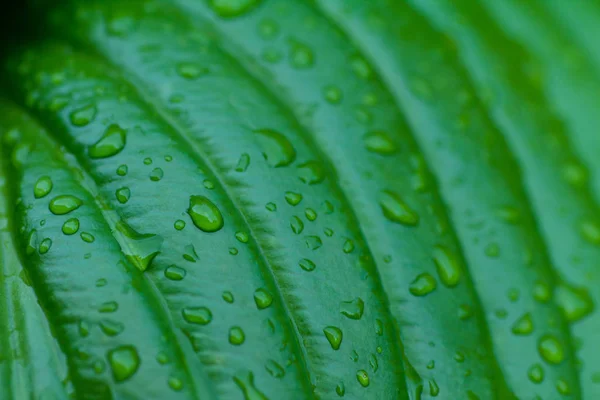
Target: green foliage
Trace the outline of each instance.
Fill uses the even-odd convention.
[[[13,50],[3,65],[4,96],[0,103],[0,378],[6,399],[297,399],[595,399],[600,397],[600,251],[600,167],[597,107],[600,103],[600,52],[588,36],[599,33],[600,8],[592,2],[537,1],[526,7],[517,1],[425,0],[70,0],[53,5],[42,2],[44,37]]]

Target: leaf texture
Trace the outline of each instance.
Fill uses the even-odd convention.
[[[335,399],[594,399],[600,393],[599,318],[596,312],[600,231],[598,208],[597,137],[589,131],[596,121],[590,109],[599,99],[590,88],[578,99],[574,90],[597,83],[596,52],[584,33],[593,30],[595,6],[578,5],[564,14],[558,0],[519,8],[516,2],[346,0],[68,1],[56,5],[43,2],[46,38],[12,53],[5,64],[6,100],[0,101],[0,265],[0,377],[8,398],[50,398]],[[583,56],[571,69],[552,65],[564,43]],[[560,21],[562,29],[552,33],[548,21]],[[545,33],[531,35],[529,21]],[[573,21],[586,15],[583,28]]]

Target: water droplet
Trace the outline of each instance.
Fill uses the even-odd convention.
[[[121,236],[127,244],[122,250],[129,262],[143,272],[149,268],[156,256],[160,253],[164,239],[160,236],[153,234],[142,234],[138,232],[122,220],[117,222],[115,234]]]
[[[299,234],[303,231],[304,227],[303,223],[297,216],[293,216],[290,221],[290,226],[292,230],[295,234]]]
[[[244,343],[245,339],[245,335],[243,331],[240,327],[235,326],[229,329],[229,342],[233,345],[240,345]]]
[[[122,176],[123,176],[127,175],[128,171],[128,166],[126,165],[120,165],[117,169],[116,171],[117,175]]]
[[[98,310],[101,313],[112,313],[117,311],[118,309],[118,303],[114,301],[109,301],[102,304],[101,304]]]
[[[72,235],[78,232],[78,231],[80,227],[80,223],[78,219],[76,218],[70,218],[72,219],[68,219],[63,225],[62,228],[62,232],[66,235]]]
[[[244,396],[244,400],[268,400],[268,398],[255,387],[254,382],[254,377],[251,371],[246,373],[237,375],[233,378],[235,382],[242,391]]]
[[[363,57],[359,56],[353,56],[350,60],[350,64],[355,74],[359,77],[363,79],[369,79],[373,75],[373,71],[371,67]]]
[[[455,361],[459,363],[463,363],[465,360],[465,356],[462,352],[458,351],[457,351],[454,356]]]
[[[41,176],[37,181],[34,187],[34,198],[38,199],[42,198],[48,195],[51,191],[53,187],[53,183],[50,177],[46,176]]]
[[[213,182],[209,179],[205,179],[203,182],[204,187],[209,190],[211,190],[215,188],[215,186]]]
[[[115,195],[119,203],[123,204],[127,203],[130,198],[131,194],[130,189],[127,187],[122,187],[115,192]]]
[[[48,238],[46,238],[42,240],[39,247],[39,253],[41,254],[45,254],[49,251],[52,246],[52,240]]]
[[[275,212],[277,209],[277,207],[275,203],[270,202],[265,205],[265,207],[266,209],[271,212]]]
[[[169,360],[169,358],[167,354],[161,351],[157,354],[156,358],[157,362],[162,365],[164,365],[168,364]]]
[[[268,360],[265,366],[265,368],[270,375],[275,378],[281,378],[285,375],[285,371],[282,366],[273,360]]]
[[[310,250],[315,250],[319,249],[322,245],[322,240],[317,236],[307,236],[306,238],[305,236],[305,241],[307,248],[312,249]]]
[[[493,258],[497,258],[500,254],[500,249],[497,243],[491,243],[487,245],[485,249],[485,253],[488,257]]]
[[[459,319],[464,320],[466,320],[473,316],[473,311],[471,307],[467,304],[463,304],[459,306],[458,315]]]
[[[118,322],[106,319],[100,321],[100,327],[103,332],[104,333],[108,336],[116,336],[120,334],[124,329],[124,325]]]
[[[385,217],[390,221],[410,226],[416,226],[420,220],[418,214],[411,209],[398,195],[390,191],[383,191],[380,196],[380,205]]]
[[[455,287],[459,282],[462,274],[460,264],[455,254],[449,249],[440,245],[434,247],[433,255],[433,259],[437,269],[438,275],[442,283],[448,287]]]
[[[343,397],[345,394],[345,386],[343,382],[340,382],[336,387],[336,393],[339,397]]]
[[[316,267],[315,263],[312,261],[308,259],[303,259],[299,262],[299,266],[304,270],[309,272],[314,270]]]
[[[544,360],[551,364],[559,364],[563,361],[565,356],[563,347],[558,339],[551,335],[544,335],[539,339],[538,344],[538,350],[540,354]]]
[[[90,328],[88,323],[86,321],[82,320],[81,320],[78,325],[78,329],[79,335],[83,337],[87,337],[88,336],[90,332]]]
[[[398,150],[398,148],[392,139],[387,133],[380,131],[373,131],[369,132],[363,136],[363,140],[364,144],[368,151],[376,153],[383,155],[390,155],[396,153]]]
[[[207,68],[191,63],[184,62],[177,64],[176,70],[178,75],[183,78],[189,80],[194,80],[200,77],[209,73],[209,71]]]
[[[31,255],[35,253],[36,252],[37,244],[38,239],[37,232],[34,228],[29,234],[27,240],[26,249],[26,253],[27,255]]]
[[[175,281],[179,281],[184,279],[186,275],[186,270],[182,268],[175,265],[171,265],[165,269],[164,274],[166,278]]]
[[[361,319],[364,311],[364,301],[360,298],[355,298],[354,300],[341,302],[340,306],[341,308],[341,313],[348,318],[352,319],[357,320]]]
[[[533,295],[536,300],[542,303],[546,303],[551,300],[552,295],[552,291],[549,285],[543,281],[539,281],[535,283],[533,290]]]
[[[97,109],[94,104],[90,104],[78,109],[71,112],[69,117],[71,122],[74,126],[81,127],[85,126],[92,122],[96,118]]]
[[[347,254],[351,253],[354,251],[355,247],[355,245],[352,239],[347,239],[344,243],[343,248],[343,252]]]
[[[88,243],[92,243],[95,241],[95,237],[91,234],[86,232],[82,232],[80,235],[81,239],[85,242]]]
[[[266,289],[260,288],[254,292],[254,299],[257,307],[262,310],[267,308],[271,305],[273,301],[273,297],[272,296]]]
[[[199,229],[205,232],[215,232],[219,230],[223,227],[224,223],[222,215],[220,211],[214,203],[213,203],[207,198],[203,196],[191,196],[189,204],[188,212],[195,226]]]
[[[245,153],[243,153],[240,157],[237,164],[235,168],[235,171],[240,172],[245,172],[249,166],[250,162],[250,158],[249,154]]]
[[[175,391],[180,391],[183,387],[183,381],[180,379],[176,377],[169,377],[168,382],[169,387]]]
[[[521,218],[519,210],[514,207],[509,206],[505,206],[500,208],[496,211],[496,215],[502,220],[510,224],[514,225],[520,222],[520,218]]]
[[[249,12],[253,8],[260,4],[261,0],[209,0],[211,8],[222,18],[232,18],[241,16]]]
[[[68,195],[60,195],[51,200],[49,208],[52,213],[56,215],[64,215],[69,213],[79,208],[83,203],[80,199],[74,196]]]
[[[151,165],[153,162],[152,158],[148,157],[145,157],[143,161],[144,165]]]
[[[562,171],[562,175],[566,182],[575,188],[580,188],[584,187],[587,183],[588,179],[588,173],[587,169],[583,166],[579,164],[575,163],[568,163],[563,167]]]
[[[134,346],[126,345],[117,348],[108,352],[108,358],[114,379],[118,382],[124,381],[133,376],[138,369],[140,364],[140,360],[137,351]]]
[[[154,168],[149,175],[150,180],[156,182],[160,181],[164,176],[164,171],[160,168]]]
[[[530,380],[534,383],[541,383],[544,379],[544,371],[541,365],[536,363],[529,368],[528,372],[528,376]]]
[[[290,164],[296,159],[296,152],[290,141],[282,134],[276,131],[269,129],[254,130],[257,140],[262,150],[263,155],[268,164],[272,167],[282,167]]]
[[[594,245],[600,245],[600,226],[597,222],[593,221],[586,220],[581,222],[579,228],[581,236],[588,242]]]
[[[184,229],[186,225],[185,221],[181,220],[176,220],[174,224],[174,228],[179,231],[180,231]]]
[[[249,236],[247,232],[239,231],[237,232],[236,232],[235,236],[238,241],[242,243],[248,243],[249,239]]]
[[[187,307],[182,310],[182,315],[185,321],[194,324],[205,325],[209,324],[212,320],[212,314],[210,310],[206,307]]]
[[[333,326],[329,326],[325,328],[324,327],[323,331],[326,337],[332,348],[332,349],[337,350],[340,348],[343,338],[343,332],[337,327]]]
[[[88,152],[89,156],[94,159],[105,158],[113,156],[121,152],[126,144],[126,131],[116,124],[111,124],[105,131],[100,140],[93,145],[89,147]]]
[[[341,90],[336,86],[332,85],[327,85],[323,90],[323,95],[326,101],[330,103],[331,104],[338,104],[342,101],[343,95]]]
[[[294,68],[300,69],[304,69],[312,67],[314,63],[314,56],[311,48],[307,45],[303,43],[294,40],[291,44],[291,50],[289,59],[291,64]]]
[[[232,304],[234,301],[234,297],[232,293],[228,291],[224,291],[222,295],[223,300],[230,304]]]
[[[301,194],[293,192],[286,192],[285,195],[285,199],[287,203],[293,206],[297,205],[302,201],[303,197]]]
[[[279,33],[279,28],[278,24],[274,21],[269,19],[265,19],[260,22],[258,26],[258,31],[260,35],[263,39],[270,39],[275,37]]]
[[[528,335],[534,331],[534,327],[530,312],[523,315],[513,324],[511,329],[514,334],[519,335]]]
[[[314,161],[308,161],[298,166],[297,169],[299,179],[303,182],[310,185],[315,184],[322,182],[325,178],[325,171],[323,167],[320,162]]]
[[[587,289],[582,287],[578,288],[561,281],[561,283],[556,287],[555,298],[557,303],[570,323],[575,322],[590,314],[594,308],[594,304],[592,298]]]
[[[333,230],[329,228],[326,228],[323,230],[324,234],[328,237],[332,237],[334,233],[334,231]]]
[[[380,319],[376,319],[375,324],[375,332],[378,336],[382,336],[384,328],[383,323]]]
[[[310,208],[307,208],[305,211],[305,215],[307,219],[307,220],[311,221],[311,222],[316,220],[317,216],[317,212]]]
[[[356,374],[357,379],[361,386],[366,387],[368,387],[370,383],[370,380],[367,372],[363,370],[359,370]]]
[[[378,362],[376,356],[373,354],[371,354],[369,358],[369,364],[374,372],[376,372],[378,369]]]
[[[233,255],[237,255],[239,252],[237,248],[233,247],[229,248],[229,254]]]
[[[410,285],[409,292],[415,296],[424,296],[429,294],[435,290],[437,286],[436,280],[433,276],[428,273],[421,273],[416,277]]]

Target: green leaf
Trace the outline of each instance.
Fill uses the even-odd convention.
[[[4,69],[8,100],[0,102],[0,266],[0,379],[11,397],[266,399],[322,398],[419,399],[596,398],[600,363],[598,329],[600,217],[594,192],[599,193],[596,122],[597,51],[585,34],[595,31],[595,5],[564,6],[553,0],[526,8],[514,2],[347,0],[131,0],[72,0],[55,5],[42,3],[45,37],[10,55]],[[568,45],[572,56],[553,62]],[[550,21],[559,21],[563,29],[553,32]]]

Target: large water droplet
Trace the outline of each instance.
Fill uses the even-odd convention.
[[[194,324],[205,325],[209,324],[212,320],[212,314],[210,310],[206,307],[187,307],[182,310],[182,315],[185,321]]]
[[[334,350],[338,350],[340,348],[343,338],[343,333],[340,328],[333,326],[329,326],[325,328],[324,327],[323,331],[327,339],[331,346]]]
[[[134,346],[126,345],[125,346],[121,346],[113,350],[109,351],[108,356],[109,364],[115,381],[120,382],[124,381],[133,376],[138,369],[140,364],[140,360],[137,351]]]
[[[564,359],[565,355],[563,346],[558,339],[551,335],[544,335],[539,339],[538,344],[538,350],[540,354],[544,360],[551,364],[557,364],[561,363]]]
[[[111,157],[122,151],[126,144],[126,131],[116,124],[111,124],[105,131],[100,140],[93,145],[89,147],[88,152],[89,156],[95,159]]]
[[[261,0],[209,0],[211,8],[217,13],[220,17],[227,18],[239,17],[248,12],[253,8],[260,4]]]
[[[53,187],[53,183],[50,177],[46,176],[43,176],[39,178],[34,187],[34,197],[37,199],[42,198],[49,194],[51,191]]]
[[[432,292],[436,289],[437,285],[435,278],[431,274],[427,273],[421,273],[414,279],[410,285],[409,289],[410,293],[416,296],[424,296]]]
[[[60,195],[51,200],[49,208],[52,213],[56,215],[64,215],[69,213],[79,208],[83,203],[80,199],[74,196],[70,195]]]
[[[214,203],[213,203],[207,198],[203,196],[191,196],[190,199],[188,211],[187,211],[196,227],[205,232],[215,232],[219,230],[223,227],[224,223],[222,215],[220,211]]]
[[[358,320],[362,317],[364,310],[364,302],[361,298],[357,298],[353,299],[353,300],[341,302],[340,306],[341,310],[340,312],[345,316],[351,319]]]
[[[454,287],[459,283],[461,276],[461,266],[455,254],[450,249],[439,245],[434,247],[433,255],[433,259],[437,269],[438,275],[443,284],[449,287]]]
[[[262,154],[269,165],[273,167],[282,167],[290,164],[296,159],[296,152],[290,141],[282,134],[276,131],[269,129],[254,130],[258,142],[262,150]]]
[[[420,220],[418,214],[411,209],[397,194],[390,191],[383,191],[380,195],[380,205],[385,217],[390,221],[410,226],[416,226]]]

